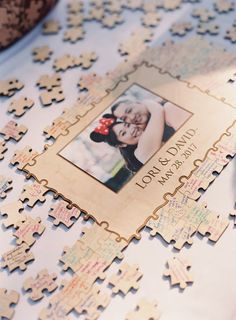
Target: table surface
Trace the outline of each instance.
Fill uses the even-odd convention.
[[[1,205],[17,200],[26,182],[24,174],[9,165],[10,160],[15,150],[28,145],[41,152],[46,141],[42,132],[45,127],[51,124],[52,120],[61,114],[63,108],[72,106],[78,97],[78,90],[76,84],[81,74],[92,71],[102,74],[113,68],[124,59],[117,53],[117,47],[119,43],[140,25],[141,12],[137,11],[133,12],[125,10],[124,14],[125,22],[113,30],[102,28],[95,22],[85,23],[86,36],[84,40],[72,45],[62,41],[63,30],[56,36],[41,36],[41,24],[23,39],[12,47],[0,54],[0,79],[16,77],[25,83],[25,87],[12,98],[8,99],[1,98],[0,103],[1,112],[0,127],[15,117],[7,113],[7,108],[11,100],[23,94],[35,100],[35,106],[17,121],[28,127],[28,132],[19,143],[7,143],[8,149],[4,160],[0,162],[0,173],[13,179],[13,189]],[[158,300],[163,320],[220,320],[224,319],[231,320],[236,319],[236,278],[234,272],[236,272],[236,232],[232,219],[228,228],[216,245],[211,243],[205,238],[196,235],[193,246],[182,249],[182,253],[191,261],[195,283],[182,292],[177,287],[171,288],[169,281],[162,276],[167,259],[175,253],[171,245],[167,245],[160,237],[150,238],[148,230],[142,230],[142,239],[138,241],[133,241],[126,250],[124,261],[133,264],[138,264],[143,274],[140,284],[140,289],[136,292],[129,292],[127,296],[117,295],[103,313],[100,318],[104,320],[117,320],[124,319],[127,312],[133,310],[140,297]],[[32,217],[40,216],[46,226],[45,232],[36,242],[32,249],[36,258],[34,262],[30,264],[25,272],[16,271],[10,274],[4,269],[0,274],[1,287],[17,290],[21,295],[20,301],[16,308],[15,319],[36,319],[40,310],[48,305],[48,296],[38,303],[31,303],[28,299],[28,294],[22,291],[23,280],[30,276],[35,276],[38,271],[46,267],[51,272],[57,272],[59,280],[72,277],[70,272],[64,273],[58,260],[65,245],[71,246],[76,240],[85,224],[81,217],[69,230],[62,227],[54,227],[48,216],[49,209],[53,201],[52,194],[48,194],[46,202],[42,205],[37,205],[32,209],[27,209]],[[94,50],[100,58],[88,72],[75,68],[64,73],[62,77],[62,85],[66,98],[64,102],[48,107],[42,107],[38,98],[38,91],[35,84],[41,74],[52,73],[53,59],[65,53],[76,54],[88,50]],[[236,184],[235,180],[236,160],[232,160],[199,200],[208,202],[208,207],[226,217],[234,209]],[[161,23],[155,30],[155,38],[152,45],[162,42],[166,38],[170,37],[169,29],[173,22],[188,17],[195,25],[197,21],[189,17],[192,9],[191,5],[186,3],[178,10],[165,14]],[[44,64],[33,63],[31,52],[33,47],[49,44],[54,51],[53,58]],[[235,47],[223,39],[224,32],[234,19],[235,11],[226,15],[219,16],[217,22],[223,27],[218,37],[205,36],[220,43],[234,51]],[[11,229],[6,230],[2,225],[1,229],[0,254],[5,252],[16,243]],[[65,27],[65,10],[66,0],[61,0],[56,8],[46,17],[59,19]],[[118,270],[118,262],[114,262],[108,271],[108,275]],[[102,284],[104,290],[110,293],[110,288]],[[212,0],[207,5],[212,6]]]

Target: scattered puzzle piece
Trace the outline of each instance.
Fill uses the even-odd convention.
[[[211,35],[217,35],[219,33],[220,29],[219,25],[215,23],[211,23],[207,22],[209,23],[201,23],[197,26],[197,30],[196,30],[198,34],[207,34],[207,33]]]
[[[160,0],[159,1],[155,0],[148,0],[150,1],[145,1],[142,6],[143,9],[145,13],[152,12],[156,12],[157,8],[158,8],[160,3],[159,4]],[[163,2],[162,0],[162,4],[163,6]]]
[[[65,71],[70,68],[77,66],[76,62],[75,61],[75,57],[68,54],[66,54],[56,59],[55,60],[53,66],[57,72],[61,71]]]
[[[68,15],[67,20],[67,26],[70,27],[78,27],[82,26],[84,21],[84,17],[82,13],[78,14],[72,14]]]
[[[185,289],[186,288],[188,283],[193,283],[193,278],[188,269],[191,267],[191,266],[187,260],[181,257],[181,258],[176,256],[168,260],[167,265],[168,263],[168,269],[164,272],[164,276],[172,278],[171,279],[171,286],[178,284],[179,284],[181,289]]]
[[[49,274],[47,269],[42,269],[37,275],[35,279],[31,277],[27,278],[24,282],[23,284],[23,288],[26,292],[27,291],[31,290],[30,297],[31,300],[36,301],[41,300],[44,296],[43,291],[47,290],[50,293],[57,289],[58,286],[55,281],[57,279],[57,275],[55,273],[51,274]]]
[[[14,315],[14,311],[12,308],[12,304],[17,304],[19,300],[20,296],[15,290],[13,290],[9,292],[6,289],[0,288],[0,318],[3,319],[12,319],[13,315]]]
[[[15,233],[13,234],[17,239],[16,243],[19,245],[23,243],[23,242],[27,244],[28,246],[32,246],[35,243],[36,239],[34,236],[35,234],[40,235],[44,232],[45,228],[46,227],[41,224],[41,220],[38,216],[35,220],[29,216],[28,215],[24,221],[19,221],[17,224],[17,229]]]
[[[70,0],[68,4],[67,5],[67,10],[69,13],[73,13],[75,14],[79,13],[83,11],[83,6],[84,6],[82,1],[74,0]]]
[[[61,77],[57,74],[55,74],[51,76],[47,75],[42,75],[38,80],[36,84],[40,89],[47,89],[49,91],[53,89],[53,87],[60,87],[61,85]]]
[[[125,296],[132,288],[137,291],[139,287],[138,282],[141,278],[143,274],[139,272],[139,267],[135,265],[136,266],[131,266],[126,263],[122,265],[121,265],[119,269],[119,273],[117,274],[112,275],[109,279],[109,283],[113,286],[112,290],[114,294],[117,294],[120,290]]]
[[[95,52],[85,52],[81,54],[79,58],[79,63],[80,61],[79,65],[84,69],[86,69],[90,68],[97,59],[98,58]]]
[[[118,14],[122,12],[123,10],[123,5],[122,1],[112,0],[108,0],[110,1],[106,3],[106,11],[108,11],[110,13],[116,13]]]
[[[15,228],[17,227],[19,222],[25,221],[26,217],[25,215],[20,213],[23,209],[24,208],[22,202],[20,201],[15,201],[17,202],[10,203],[0,208],[0,213],[2,216],[6,216],[8,217],[4,220],[3,225],[7,228],[11,226],[12,226]]]
[[[24,86],[24,84],[22,82],[15,78],[11,78],[13,79],[5,80],[0,80],[0,97],[1,95],[10,97],[16,93],[16,91],[21,90]]]
[[[61,26],[58,20],[49,20],[45,22],[44,21],[42,32],[45,35],[50,35],[57,34],[61,28]]]
[[[145,13],[141,19],[143,25],[147,27],[156,27],[159,23],[161,21],[162,17],[158,12],[149,12]]]
[[[209,22],[210,20],[215,18],[215,14],[208,9],[206,8],[197,8],[193,10],[192,15],[194,17],[200,18],[199,19],[199,21],[202,22]]]
[[[4,177],[5,176],[0,175],[0,198],[2,199],[6,198],[7,194],[6,192],[12,189],[12,179]]]
[[[116,13],[111,13],[113,14],[105,15],[101,21],[101,22],[103,26],[104,27],[109,28],[111,29],[120,24],[124,22],[124,20],[121,16]]]
[[[229,0],[217,0],[214,4],[215,10],[220,13],[228,13],[230,11],[234,10],[234,2]]]
[[[61,87],[55,87],[48,91],[42,92],[40,95],[40,100],[43,105],[44,106],[48,106],[52,104],[54,102],[58,103],[64,100],[65,98],[63,91]]]
[[[8,149],[6,146],[6,145],[5,141],[1,141],[0,144],[0,160],[3,160],[4,158],[4,154]]]
[[[10,250],[4,254],[2,256],[3,261],[1,265],[3,269],[4,268],[7,267],[10,273],[11,272],[19,267],[22,271],[26,270],[27,266],[26,263],[27,263],[34,260],[34,255],[29,251],[29,247],[24,243],[23,243],[19,246],[17,246]]]
[[[24,202],[24,201],[28,199],[27,205],[30,207],[33,207],[38,201],[41,202],[45,202],[46,199],[44,195],[48,192],[48,189],[43,185],[37,182],[35,182],[31,185],[25,185],[23,188],[23,190],[20,196],[20,200]]]
[[[85,32],[83,28],[81,27],[74,27],[72,28],[71,28],[66,31],[65,31],[63,39],[65,41],[69,41],[71,43],[75,43],[79,40],[83,39],[84,37]]]
[[[9,106],[8,108],[8,112],[10,113],[14,112],[14,115],[18,117],[22,116],[26,111],[32,107],[33,107],[34,103],[34,101],[33,100],[23,96],[17,99],[12,101]]]
[[[193,28],[193,26],[191,22],[181,22],[179,23],[175,23],[171,26],[170,31],[173,34],[171,35],[183,36],[187,34],[187,32],[191,31]]]
[[[104,18],[105,14],[104,8],[103,7],[99,8],[94,7],[90,8],[88,15],[87,14],[86,20],[95,20],[100,22]]]
[[[34,165],[34,161],[33,159],[38,155],[38,152],[34,150],[29,146],[25,146],[24,149],[15,151],[13,156],[10,161],[10,162],[13,166],[17,164],[17,169],[22,171],[26,164]]]
[[[125,318],[125,320],[159,320],[160,318],[160,312],[158,309],[158,305],[157,301],[152,301],[152,302],[144,298],[139,301],[135,311],[129,312]]]
[[[11,120],[11,121],[8,122],[3,129],[0,130],[0,134],[4,135],[4,140],[8,141],[6,140],[12,139],[16,141],[19,141],[27,131],[28,130],[24,125],[20,125],[16,123],[17,122]]]
[[[228,31],[227,29],[225,36],[225,39],[227,39],[231,41],[231,43],[236,43],[236,27],[235,26],[231,27]]]
[[[54,218],[53,224],[56,226],[57,226],[61,223],[63,224],[68,228],[72,226],[74,222],[72,219],[72,218],[76,218],[77,219],[80,215],[80,210],[75,207],[68,209],[68,203],[65,201],[62,200],[57,203],[51,206],[51,211],[49,214],[49,216]]]
[[[53,51],[49,48],[50,47],[46,45],[41,47],[35,48],[33,49],[32,53],[34,57],[33,56],[33,60],[36,62],[40,62],[43,63],[48,60],[49,60],[51,55],[52,55]]]
[[[72,125],[62,117],[57,117],[53,122],[51,126],[48,126],[44,128],[44,133],[46,134],[46,138],[49,139],[51,138],[56,139],[61,135],[65,135],[68,134],[68,130],[67,129]]]
[[[182,0],[163,0],[163,8],[168,11],[176,10],[176,9],[180,8],[181,4],[182,4]]]
[[[143,7],[143,0],[126,0],[124,4],[124,8],[125,7],[132,10],[139,10],[137,9],[141,10]]]

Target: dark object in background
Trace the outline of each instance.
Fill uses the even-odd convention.
[[[52,7],[56,4],[57,0],[0,0],[0,50],[4,49],[19,39],[33,28],[49,11]]]

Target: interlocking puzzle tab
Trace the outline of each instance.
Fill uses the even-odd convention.
[[[164,276],[172,278],[171,279],[171,286],[178,284],[179,284],[181,289],[185,289],[186,288],[188,283],[193,283],[193,278],[190,272],[189,273],[189,269],[191,266],[187,260],[182,257],[177,256],[168,260],[167,265],[168,265],[168,269],[164,272]]]
[[[28,130],[24,125],[20,125],[16,123],[17,122],[10,120],[0,131],[0,135],[1,133],[4,137],[4,140],[9,141],[7,140],[12,139],[16,141],[19,141],[27,131]]]
[[[7,194],[6,192],[12,189],[12,179],[5,177],[1,175],[0,176],[0,198],[2,199],[6,198]]]
[[[38,154],[38,152],[34,150],[29,146],[25,146],[22,150],[17,150],[15,151],[13,156],[10,161],[10,162],[13,166],[17,164],[17,169],[19,170],[23,170],[24,166],[27,164],[33,165],[34,164],[34,160],[33,160]]]
[[[0,96],[7,96],[9,97],[13,95],[19,90],[21,90],[24,86],[24,84],[19,80],[15,78],[11,78],[13,79],[5,80],[0,80]]]
[[[17,202],[13,202],[1,207],[0,209],[0,213],[2,216],[6,216],[8,217],[4,220],[3,225],[7,228],[11,226],[12,226],[15,228],[17,227],[19,222],[21,222],[25,221],[26,217],[23,213],[22,215],[21,212],[24,208],[22,202],[20,201],[15,201]]]
[[[3,319],[12,319],[12,318],[14,315],[14,310],[12,307],[13,304],[17,304],[19,300],[20,296],[19,293],[14,290],[13,290],[9,292],[5,289],[4,288],[0,288],[0,318]]]
[[[49,216],[54,218],[53,224],[56,226],[57,226],[61,223],[65,225],[68,228],[72,226],[74,222],[72,219],[73,218],[77,219],[80,215],[80,211],[79,209],[75,207],[69,208],[68,207],[69,204],[65,201],[62,200],[57,203],[51,206],[51,211],[49,214]]]
[[[47,291],[46,290],[50,293],[57,289],[58,286],[55,281],[57,277],[56,273],[49,274],[47,269],[42,269],[37,275],[35,279],[31,277],[28,278],[24,281],[23,286],[24,290],[27,291],[31,290],[30,297],[31,300],[36,301],[41,300],[44,296],[43,291]]]
[[[119,269],[119,273],[117,274],[112,275],[109,279],[109,283],[114,286],[112,290],[114,294],[117,294],[120,290],[125,296],[131,289],[138,290],[139,286],[138,282],[141,278],[142,277],[142,273],[138,271],[139,269],[138,265],[131,266],[126,263],[122,265],[121,265]]]
[[[46,199],[44,195],[48,192],[48,190],[44,185],[37,182],[35,182],[31,185],[25,185],[23,188],[23,190],[20,196],[20,200],[24,202],[26,200],[28,200],[27,204],[29,207],[33,207],[38,201],[41,202],[45,202]]]
[[[125,320],[159,320],[161,315],[159,310],[157,301],[150,301],[144,298],[139,301],[135,311],[130,312],[126,315]]]
[[[19,117],[25,114],[25,112],[29,109],[33,107],[34,103],[35,102],[31,99],[24,96],[21,96],[21,97],[17,99],[12,101],[9,106],[8,108],[8,112],[11,113],[13,112],[15,116]]]
[[[27,269],[27,263],[34,260],[34,255],[29,250],[30,248],[24,242],[20,245],[15,247],[2,255],[2,258],[3,262],[1,263],[1,267],[4,268],[8,267],[9,272],[11,272],[18,268],[23,271]]]

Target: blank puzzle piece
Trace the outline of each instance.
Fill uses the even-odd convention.
[[[77,13],[79,14],[74,15],[76,14],[69,14],[67,17],[67,26],[70,27],[79,27],[83,25],[84,19],[84,15],[81,13]]]
[[[29,146],[25,146],[24,149],[15,151],[13,156],[10,161],[10,162],[13,166],[17,164],[17,169],[22,171],[26,164],[32,165],[34,164],[34,160],[33,160],[38,154],[38,152],[34,150]]]
[[[82,1],[76,0],[69,0],[67,6],[67,10],[69,13],[73,13],[76,14],[83,11],[83,9],[84,5]]]
[[[121,265],[119,269],[119,273],[111,276],[108,281],[113,286],[112,290],[114,294],[117,294],[120,290],[125,296],[131,289],[138,290],[139,286],[138,282],[141,278],[142,277],[142,273],[138,271],[139,267],[135,265],[131,266],[126,263],[122,265]]]
[[[193,283],[193,278],[191,274],[188,270],[191,266],[187,260],[181,257],[174,257],[170,259],[169,259],[167,263],[168,267],[164,273],[164,276],[172,278],[171,279],[171,286],[178,284],[182,290],[186,288],[188,283]]]
[[[197,8],[193,10],[192,15],[194,17],[200,18],[199,19],[199,21],[202,22],[209,22],[210,20],[215,18],[215,14],[208,9],[206,8],[200,7],[202,8]]]
[[[181,22],[179,23],[175,23],[171,26],[170,31],[172,35],[183,36],[187,34],[187,33],[193,29],[193,26],[191,22]]]
[[[20,245],[15,247],[2,255],[2,259],[3,261],[1,264],[2,268],[3,268],[7,267],[10,273],[11,272],[18,268],[23,271],[26,270],[27,266],[26,264],[29,262],[34,260],[34,256],[29,250],[30,248],[24,242]]]
[[[57,203],[51,206],[51,211],[49,214],[49,216],[54,218],[53,224],[56,226],[57,226],[61,223],[65,225],[68,228],[72,226],[74,222],[72,219],[72,218],[76,218],[77,219],[80,215],[80,210],[75,207],[69,208],[68,207],[69,204],[65,201],[62,200]]]
[[[38,80],[36,84],[40,89],[44,89],[44,88],[48,90],[49,91],[53,89],[53,87],[60,87],[61,85],[61,77],[57,74],[53,74],[55,75],[42,75]]]
[[[79,66],[80,62],[78,62],[79,58],[75,56],[71,56],[70,54],[66,54],[54,60],[53,68],[57,71],[56,72],[62,71],[66,71],[67,69],[72,68],[78,66]]]
[[[7,228],[11,226],[12,226],[15,228],[17,227],[19,222],[22,222],[26,220],[26,216],[23,214],[21,214],[21,212],[24,208],[22,202],[20,201],[15,201],[17,202],[13,202],[1,207],[0,209],[0,213],[2,216],[6,216],[8,217],[4,220],[3,225]]]
[[[47,269],[42,269],[37,275],[35,279],[31,277],[27,278],[24,282],[23,284],[23,288],[26,292],[27,291],[31,290],[30,297],[31,300],[36,301],[41,300],[44,296],[43,291],[47,290],[50,293],[57,289],[58,286],[55,281],[57,279],[57,275],[55,273],[49,274]]]
[[[135,311],[130,312],[126,315],[125,320],[159,320],[160,318],[160,312],[158,308],[158,303],[155,301],[150,301],[144,298],[139,301]]]
[[[97,59],[98,58],[96,53],[94,52],[85,52],[81,54],[79,58],[80,63],[79,64],[83,69],[87,69],[90,68]]]
[[[147,27],[156,27],[159,23],[161,21],[162,17],[158,12],[149,12],[145,13],[141,19],[143,25]]]
[[[14,310],[12,307],[13,303],[14,304],[16,305],[18,302],[20,297],[19,293],[14,290],[12,290],[9,292],[5,289],[4,288],[0,288],[0,318],[3,319],[12,319],[14,315]]]
[[[24,125],[20,125],[16,123],[17,122],[10,120],[0,131],[0,135],[1,133],[4,137],[4,140],[9,141],[7,140],[12,139],[16,141],[19,141],[27,131],[28,130]]]
[[[11,78],[13,79],[5,80],[0,80],[0,95],[7,96],[9,97],[13,95],[19,90],[21,90],[24,86],[24,84],[22,82],[15,78]]]
[[[12,179],[5,177],[1,175],[0,176],[0,198],[2,199],[6,198],[7,194],[6,192],[12,189]]]
[[[23,96],[17,99],[12,101],[7,109],[9,113],[11,113],[13,112],[15,116],[19,117],[23,115],[24,115],[24,113],[34,105],[34,101],[31,99]]]
[[[61,28],[61,26],[58,20],[47,20],[43,25],[42,32],[44,35],[48,35],[57,34]]]
[[[111,13],[113,14],[106,15],[102,18],[101,22],[103,27],[105,27],[111,29],[124,22],[124,19],[120,15],[116,13]]]
[[[23,188],[23,190],[20,196],[20,200],[24,202],[26,200],[28,200],[27,204],[29,207],[33,207],[38,201],[41,202],[45,202],[46,199],[44,195],[48,192],[48,190],[44,185],[37,183],[39,182],[35,182],[31,185],[25,185]]]
[[[38,216],[35,220],[29,216],[28,215],[24,221],[19,221],[17,224],[17,229],[13,235],[17,238],[16,244],[20,244],[25,243],[29,246],[31,246],[35,243],[36,239],[34,236],[35,234],[40,235],[44,232],[45,228],[45,226],[41,224],[41,220]]]
[[[201,23],[197,26],[197,30],[196,30],[198,34],[207,34],[207,33],[211,35],[217,35],[219,33],[220,29],[219,25],[215,23],[210,22],[210,23],[208,22],[206,23]]]
[[[227,0],[217,0],[214,4],[215,10],[220,13],[228,13],[230,11],[234,10],[235,3],[233,1]]]
[[[85,34],[85,30],[80,26],[78,27],[73,27],[66,30],[64,34],[63,40],[65,41],[69,41],[71,43],[76,43],[78,41],[83,39]]]
[[[49,48],[50,47],[46,45],[41,47],[35,48],[34,48],[32,52],[33,56],[33,60],[36,62],[40,62],[43,63],[48,60],[49,60],[51,55],[52,55],[53,51]]]
[[[48,106],[52,104],[54,102],[58,103],[64,100],[65,98],[63,91],[61,87],[53,87],[50,91],[46,91],[40,94],[40,100],[43,105],[44,106]]]
[[[163,0],[163,8],[168,11],[176,10],[176,9],[180,8],[181,4],[182,4],[182,0]]]

